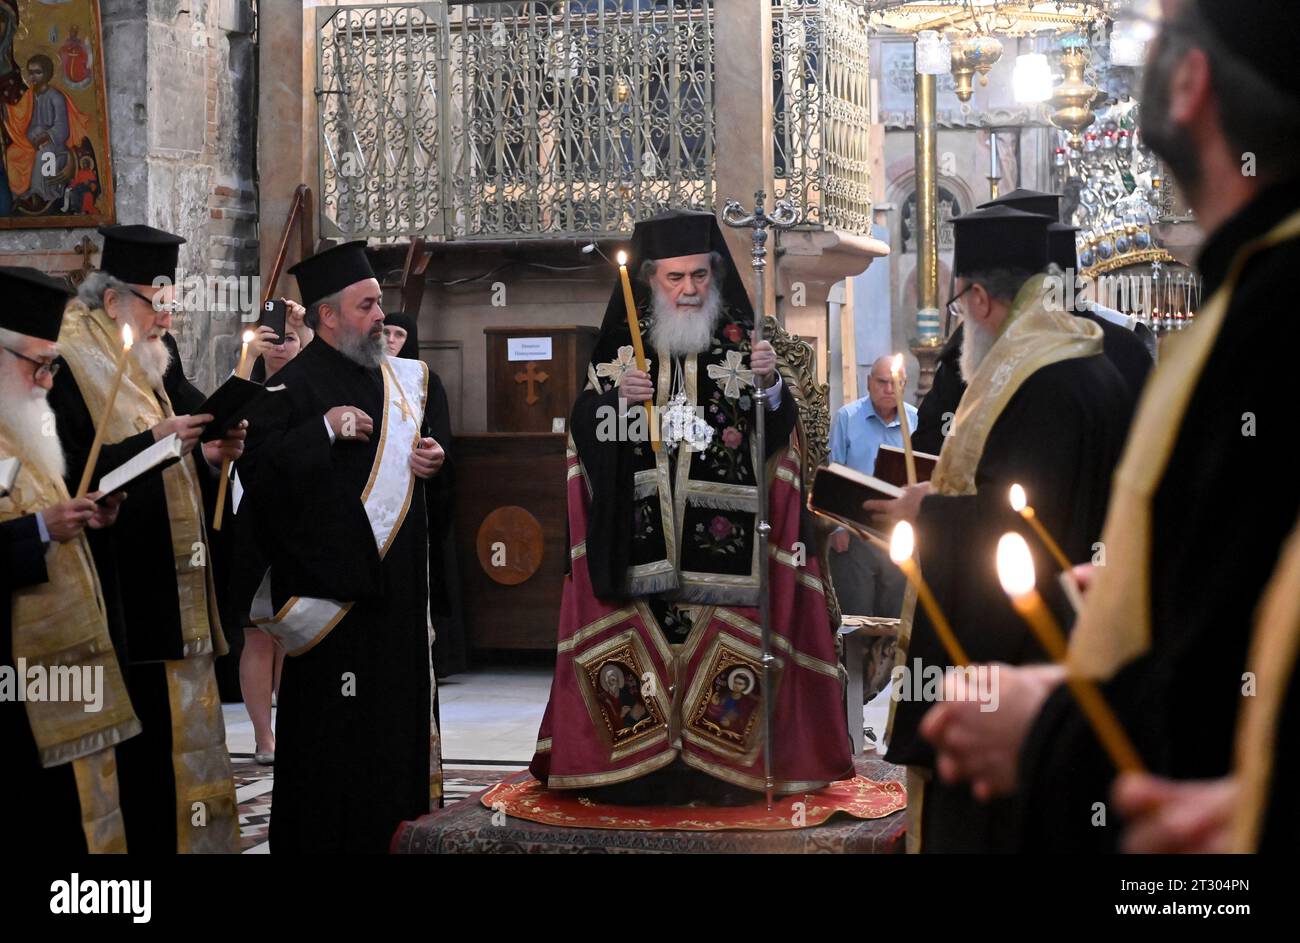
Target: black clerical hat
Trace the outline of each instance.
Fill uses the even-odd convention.
[[[366,241],[356,240],[329,248],[299,262],[289,269],[298,282],[303,305],[307,307],[357,282],[376,277],[365,253]]]
[[[955,243],[953,269],[954,276],[961,277],[1000,269],[1036,273],[1048,265],[1047,244],[1047,228],[1054,220],[1043,215],[1029,213],[1003,206],[994,207],[976,210],[953,219]]]
[[[126,283],[142,285],[154,285],[157,279],[165,278],[169,284],[175,280],[180,246],[186,242],[185,238],[145,225],[115,225],[99,227],[98,232],[105,237],[101,257],[100,270]]]
[[[1062,196],[1056,194],[1019,188],[993,200],[980,204],[978,208],[982,209],[1001,206],[1026,212],[1048,216],[1054,221],[1059,219],[1059,204]]]
[[[1047,241],[1048,261],[1059,266],[1064,270],[1077,269],[1078,265],[1076,242],[1077,226],[1060,223],[1051,223],[1047,229]]]
[[[633,240],[634,263],[638,265],[644,260],[672,258],[726,250],[719,228],[711,213],[688,211],[669,211],[635,224]]]
[[[1300,40],[1300,3],[1274,0],[1196,0],[1201,15],[1223,45],[1262,76],[1277,90],[1291,99],[1300,99],[1300,72],[1296,69],[1294,60],[1297,44]]]
[[[716,252],[721,256],[723,275],[720,286],[722,301],[731,313],[752,327],[754,316],[751,302],[716,219],[712,213],[689,210],[670,209],[635,224],[628,252],[628,270],[631,276],[635,301],[640,308],[646,307],[651,293],[650,287],[638,277],[641,262]],[[624,295],[619,281],[616,276],[600,332],[603,339],[609,332],[627,334]]]
[[[65,307],[72,293],[64,282],[53,278],[35,269],[26,267],[0,267],[0,292],[4,298],[4,304],[0,306],[0,327],[19,334],[51,341],[58,340]]]

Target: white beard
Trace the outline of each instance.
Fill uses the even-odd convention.
[[[381,333],[377,335],[350,335],[339,339],[339,352],[352,361],[364,367],[371,368],[377,368],[381,366],[387,354],[387,348],[385,339]]]
[[[653,318],[650,333],[651,346],[663,356],[671,357],[703,352],[709,348],[721,316],[720,288],[715,282],[710,285],[709,292],[700,305],[693,308],[683,305],[672,305],[657,286],[653,289],[652,312]]]
[[[38,387],[28,389],[26,383],[14,369],[12,364],[0,366],[0,431],[18,447],[24,457],[35,464],[40,472],[53,479],[63,479],[66,470],[64,453],[57,432],[54,416],[47,404],[45,389]]]
[[[161,337],[155,340],[142,340],[136,343],[132,349],[134,356],[146,375],[152,387],[157,390],[162,388],[164,376],[171,363],[172,356],[169,348],[165,345]]]
[[[964,381],[969,385],[997,339],[997,334],[971,321],[966,320],[960,359],[960,372]]]

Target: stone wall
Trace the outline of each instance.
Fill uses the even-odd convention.
[[[253,0],[101,0],[111,151],[118,222],[150,224],[185,236],[179,264],[187,275],[248,277],[257,274],[257,202],[254,172],[254,144],[256,67]],[[238,354],[239,312],[205,308],[181,313],[174,326],[186,371],[200,388],[209,391],[232,366]],[[35,264],[50,271],[54,253],[72,249],[88,235],[97,247],[101,239],[91,229],[49,229],[0,232],[0,264]]]

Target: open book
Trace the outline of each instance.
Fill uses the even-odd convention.
[[[14,456],[10,458],[0,459],[0,497],[7,496],[12,488],[21,466],[20,460]]]
[[[102,491],[105,497],[122,489],[131,482],[156,469],[172,463],[182,457],[184,450],[183,444],[176,434],[171,434],[138,454],[117,468],[101,477],[98,484],[98,490]]]
[[[873,474],[876,478],[901,486],[907,484],[905,454],[903,447],[882,444],[878,450]],[[914,450],[913,455],[918,483],[930,480],[939,457],[933,454]]]
[[[845,465],[833,463],[816,471],[808,499],[809,508],[815,513],[854,529],[865,529],[879,536],[883,536],[874,526],[873,516],[863,508],[863,502],[870,500],[883,500],[902,497],[903,488],[882,479],[861,473]]]

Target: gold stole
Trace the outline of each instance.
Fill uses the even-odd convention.
[[[113,747],[142,730],[131,705],[105,621],[104,604],[95,567],[84,534],[64,543],[52,542],[46,554],[48,581],[42,584],[15,590],[12,595],[13,659],[16,670],[21,658],[27,668],[37,667],[47,673],[47,697],[53,697],[51,673],[64,670],[81,673],[88,669],[99,676],[100,711],[88,712],[84,701],[52,699],[25,702],[27,716],[43,768],[71,762],[79,794],[83,829],[90,853],[125,852],[125,838],[119,806]],[[24,461],[11,495],[0,499],[0,521],[12,520],[70,500],[65,484],[42,473],[0,433],[0,457],[17,456]],[[16,683],[25,684],[24,672],[16,672]]]
[[[1088,320],[1045,306],[1046,276],[1038,275],[1027,281],[1017,294],[1002,332],[967,387],[954,418],[951,436],[945,440],[931,480],[935,494],[953,496],[976,494],[975,477],[987,438],[1008,403],[1027,379],[1040,369],[1058,362],[1101,354],[1103,347],[1101,328]],[[913,854],[921,849],[921,825],[924,789],[927,777],[923,771],[909,766],[907,778],[909,828],[908,851]],[[910,582],[905,595],[895,667],[906,667],[916,598]],[[888,732],[892,733],[896,700],[891,702]]]
[[[201,494],[193,463],[183,459],[162,471],[169,519],[183,638],[183,657],[225,652],[210,571],[206,561],[207,545]],[[121,351],[119,326],[101,309],[90,310],[75,300],[67,308],[59,340],[60,352],[73,373],[87,408],[96,424],[100,421]],[[135,358],[129,356],[126,372],[105,431],[105,443],[116,443],[147,430],[175,414],[164,390],[154,390]],[[202,564],[194,563],[197,554]]]
[[[1298,684],[1294,674],[1300,647],[1300,529],[1299,525],[1289,539],[1263,597],[1246,667],[1255,673],[1255,696],[1246,697],[1238,723],[1235,745],[1235,774],[1241,785],[1240,801],[1236,804],[1231,851],[1254,854],[1257,850],[1270,795],[1274,758],[1276,754],[1279,716],[1290,688]]]
[[[209,565],[201,493],[192,461],[185,459],[161,471],[167,505],[182,633],[182,658],[164,662],[169,695],[179,852],[236,852],[238,845],[237,809],[223,721],[213,667],[213,655],[227,652],[216,605],[216,594]],[[119,325],[101,309],[92,310],[75,300],[66,309],[59,340],[60,352],[74,375],[85,404],[96,424],[100,421],[121,351]],[[147,430],[175,414],[164,390],[154,390],[135,357],[130,357],[105,433],[105,442],[115,443]]]
[[[1167,343],[1171,349],[1163,353],[1160,367],[1148,381],[1115,479],[1102,540],[1107,552],[1107,566],[1099,567],[1070,641],[1069,664],[1072,673],[1104,679],[1151,647],[1150,571],[1152,534],[1151,505],[1156,490],[1164,476],[1189,403],[1222,326],[1236,283],[1247,261],[1258,252],[1300,236],[1300,212],[1296,212],[1268,233],[1239,249],[1223,284],[1202,310],[1193,329]]]

